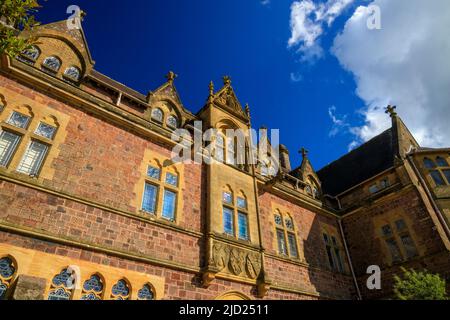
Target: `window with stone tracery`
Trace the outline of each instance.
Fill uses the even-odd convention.
[[[73,286],[74,286],[72,274],[66,267],[58,274],[53,277],[51,284],[50,290],[48,296],[48,300],[71,300],[73,292]]]
[[[11,286],[17,267],[14,262],[10,257],[2,257],[0,260],[0,300],[5,300],[8,296],[8,292]]]
[[[278,254],[296,259],[300,258],[299,257],[297,235],[292,217],[288,214],[283,215],[279,210],[276,210],[274,217],[275,231]]]

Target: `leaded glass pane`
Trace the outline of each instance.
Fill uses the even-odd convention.
[[[277,235],[278,249],[279,253],[283,255],[287,255],[286,241],[285,238],[284,231],[280,230],[277,230]]]
[[[30,47],[32,48],[23,51],[22,54],[25,57],[33,61],[36,61],[40,54],[40,52],[38,48],[34,46]]]
[[[8,285],[5,283],[0,279],[0,300],[4,300],[6,297],[6,293],[8,289]]]
[[[154,299],[154,295],[153,291],[149,285],[147,284],[146,283],[138,292],[138,299],[141,300],[152,300]]]
[[[62,286],[67,287],[70,285],[72,285],[72,280],[71,278],[72,274],[66,269],[64,269],[57,275],[53,277],[52,284],[55,286]]]
[[[21,114],[22,113],[16,112],[14,111],[6,122],[9,124],[19,128],[26,129],[26,128],[28,125],[30,118],[29,116]]]
[[[148,167],[147,175],[151,178],[158,180],[160,180],[161,169],[151,166]]]
[[[400,262],[402,259],[402,257],[396,241],[393,239],[389,239],[385,241],[387,242],[386,243],[390,252],[392,259],[393,262]]]
[[[390,226],[391,225],[386,225],[382,227],[382,232],[383,236],[391,236],[392,234],[392,230]]]
[[[168,190],[164,190],[163,208],[162,213],[162,217],[167,219],[173,221],[175,217],[176,196],[176,193],[173,192]]]
[[[18,135],[10,132],[4,131],[3,130],[0,134],[0,166],[6,167],[9,163],[13,154],[16,149],[17,145],[19,144],[20,138]]]
[[[295,258],[299,257],[298,256],[298,252],[296,238],[294,234],[290,233],[288,233],[288,239],[290,255]]]
[[[43,63],[44,66],[51,70],[56,72],[60,69],[61,65],[61,61],[57,58],[53,56],[46,58]]]
[[[93,291],[97,293],[101,293],[103,290],[103,284],[101,279],[100,276],[96,275],[94,275],[84,282],[83,289],[88,292],[91,291]]]
[[[447,180],[447,183],[450,184],[450,170],[444,170],[442,171]]]
[[[41,122],[35,132],[35,134],[51,140],[53,138],[56,131],[56,127],[46,124]]]
[[[336,262],[338,269],[339,272],[343,272],[344,270],[341,254],[339,249],[337,248],[334,249],[336,260]]]
[[[417,256],[417,251],[414,243],[411,237],[408,234],[406,235],[401,236],[401,240],[404,248],[406,252],[407,257],[410,258]]]
[[[395,223],[397,230],[400,231],[406,230],[406,228],[407,228],[404,220],[402,219],[398,220]]]
[[[286,228],[293,230],[294,228],[292,219],[288,217],[288,218],[285,219],[285,222]]]
[[[178,124],[178,119],[172,115],[167,118],[167,125],[172,128],[177,128]]]
[[[436,167],[436,164],[432,160],[428,158],[424,158],[424,164],[427,169],[432,169]]]
[[[446,185],[446,184],[440,172],[436,170],[432,170],[434,171],[430,171],[430,173],[434,181],[437,186],[442,186]]]
[[[234,229],[233,214],[234,216],[233,210],[230,209],[226,207],[223,207],[223,216],[224,232],[227,234],[235,236],[234,235]]]
[[[152,119],[158,121],[158,122],[162,122],[163,118],[163,113],[161,109],[157,108],[156,108],[152,110]]]
[[[281,226],[283,225],[281,216],[279,215],[275,215],[274,218],[276,225]]]
[[[72,67],[67,68],[65,72],[64,73],[65,76],[74,81],[79,81],[81,74],[81,70],[76,67],[72,66]]]
[[[323,240],[324,238],[325,243],[329,244],[329,239],[328,235],[324,233],[323,236]]]
[[[176,187],[178,184],[178,175],[170,173],[167,173],[166,176],[166,183]]]
[[[101,298],[100,297],[93,293],[90,293],[82,295],[81,300],[82,300],[89,301],[87,300],[96,301],[101,300]]]
[[[445,161],[447,160],[441,157],[437,157],[436,160],[437,165],[440,167],[447,167],[449,166],[447,161]]]
[[[130,291],[127,282],[124,280],[119,280],[112,288],[112,294],[121,300],[126,299],[127,299],[130,293]]]
[[[247,207],[246,199],[241,197],[238,197],[237,200],[237,205],[239,208],[246,209]]]
[[[0,259],[0,276],[5,279],[8,279],[12,277],[15,272],[15,268],[11,259],[7,257],[5,257]]]
[[[158,188],[152,184],[146,183],[145,186],[143,199],[142,208],[143,211],[154,214],[156,209],[156,201]]]
[[[337,246],[338,245],[337,242],[336,238],[333,236],[331,236],[333,246]]]
[[[228,204],[232,204],[233,202],[233,198],[231,193],[229,192],[223,192],[223,202]]]
[[[58,288],[51,291],[50,292],[48,298],[48,300],[70,300],[71,293],[62,288]]]
[[[22,173],[32,176],[36,176],[40,169],[40,168],[48,149],[48,146],[36,141],[32,141],[29,145],[16,171]]]
[[[239,238],[243,240],[247,240],[249,239],[248,232],[248,219],[247,214],[240,212],[238,214],[238,230]]]
[[[335,269],[335,263],[332,251],[332,248],[331,247],[327,245],[326,248],[327,255],[330,266],[333,269]]]

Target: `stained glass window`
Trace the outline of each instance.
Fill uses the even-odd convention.
[[[178,175],[170,173],[166,173],[166,183],[175,187],[178,185]]]
[[[123,280],[119,280],[112,288],[112,298],[114,298],[116,300],[128,300],[130,295],[130,290],[128,285],[126,281],[122,279]]]
[[[296,238],[294,234],[290,233],[288,233],[288,237],[289,249],[290,255],[295,258],[298,258],[298,252]]]
[[[414,243],[409,234],[405,234],[400,237],[400,238],[406,253],[407,258],[412,258],[416,256],[417,256],[417,251]]]
[[[287,255],[286,241],[285,238],[284,231],[280,230],[277,230],[277,235],[278,249],[279,253],[283,255]]]
[[[395,224],[398,231],[403,231],[407,229],[405,228],[407,228],[404,220],[402,219],[400,219],[396,221]]]
[[[142,210],[152,214],[155,214],[156,210],[156,203],[158,188],[154,185],[147,183],[145,183],[144,195],[143,197]]]
[[[56,72],[60,69],[61,65],[61,61],[57,58],[53,56],[46,58],[43,63],[44,66],[49,69],[55,72]]]
[[[8,279],[12,277],[13,276],[15,272],[15,268],[11,259],[7,257],[4,257],[0,259],[0,277],[4,279]]]
[[[277,214],[277,215],[274,216],[275,224],[279,226],[282,226],[283,224],[281,216]]]
[[[152,119],[158,121],[158,122],[162,122],[163,120],[163,111],[161,109],[157,108],[156,108],[152,110],[152,116],[151,114]]]
[[[37,60],[40,55],[40,51],[36,46],[32,46],[32,47],[22,52],[22,56],[23,56],[34,62],[35,61]]]
[[[447,183],[450,184],[450,170],[444,170],[442,171],[447,180]]]
[[[427,169],[432,169],[436,167],[436,165],[433,160],[432,160],[428,158],[424,158],[424,164]]]
[[[247,240],[249,239],[248,228],[248,215],[242,212],[238,212],[238,234],[239,238],[243,240]]]
[[[233,197],[231,193],[229,192],[223,192],[223,202],[227,204],[233,204]]]
[[[446,184],[440,172],[436,170],[432,170],[434,171],[430,171],[431,177],[432,177],[434,181],[437,186],[442,186],[446,185]]]
[[[0,279],[0,300],[4,300],[6,298],[6,294],[9,286]]]
[[[398,246],[396,240],[392,238],[385,240],[391,256],[393,262],[398,262],[402,261],[402,257]]]
[[[35,141],[31,141],[20,162],[16,171],[22,173],[32,176],[36,176],[38,173],[48,149],[48,146],[42,143]]]
[[[154,293],[150,285],[146,284],[138,291],[138,299],[141,300],[154,300]]]
[[[237,206],[242,209],[246,209],[247,207],[246,199],[241,197],[238,197],[237,200]]]
[[[72,288],[74,279],[72,279],[72,274],[66,269],[64,269],[52,279],[51,289],[48,296],[48,300],[70,300],[72,292]]]
[[[172,128],[177,128],[178,124],[178,120],[175,116],[171,115],[167,118],[167,125]]]
[[[64,73],[64,76],[70,79],[71,80],[76,81],[76,82],[80,80],[81,74],[81,73],[80,69],[74,66],[70,66],[72,67],[67,68]]]
[[[390,226],[391,225],[386,225],[382,227],[382,232],[384,236],[391,236],[392,234],[392,230]]]
[[[164,190],[163,208],[162,213],[162,217],[167,219],[171,221],[174,221],[175,215],[176,193],[169,190]]]
[[[158,180],[160,180],[161,169],[151,166],[149,166],[147,171],[147,175],[151,178]]]
[[[289,217],[288,216],[285,220],[285,224],[286,228],[293,230],[294,226],[293,228],[293,223],[291,218]]]
[[[224,232],[227,234],[235,236],[234,235],[234,220],[233,218],[234,214],[232,209],[225,207],[223,207],[223,216]]]
[[[449,166],[447,160],[441,157],[437,157],[436,160],[437,166],[442,167],[447,167]]]
[[[101,277],[98,275],[92,275],[89,279],[84,282],[83,287],[83,294],[81,300],[101,300],[101,295],[103,291],[103,283]]]
[[[14,111],[6,122],[9,124],[19,128],[26,129],[29,123],[30,119],[30,117],[28,116],[15,111]]]
[[[35,134],[36,134],[45,138],[52,140],[56,131],[56,127],[46,124],[41,122],[37,128],[35,132]]]
[[[11,159],[12,155],[13,155],[20,140],[21,139],[19,135],[6,131],[1,131],[0,134],[0,166],[2,166],[6,167],[9,163]]]

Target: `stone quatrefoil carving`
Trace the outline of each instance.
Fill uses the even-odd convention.
[[[256,279],[259,275],[261,268],[260,257],[258,253],[246,251],[238,248],[234,248],[223,244],[216,243],[213,245],[212,260],[212,265],[220,271],[218,272],[227,272],[237,276],[246,276],[252,279]]]

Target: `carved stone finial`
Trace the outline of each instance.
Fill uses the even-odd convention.
[[[84,21],[85,17],[87,16],[87,14],[84,10],[80,10],[79,13],[79,17],[80,21]]]
[[[209,86],[209,95],[212,96],[214,95],[214,85],[213,81],[210,81]]]
[[[309,151],[305,148],[303,146],[299,152],[300,153],[301,153],[303,158],[306,159],[308,156]]]
[[[231,78],[229,76],[225,76],[224,75],[223,80],[225,86],[230,86],[231,84]]]
[[[166,75],[166,79],[167,79],[169,83],[173,83],[173,81],[179,76],[177,75],[172,71],[168,71],[170,72]]]
[[[245,112],[247,117],[250,118],[250,108],[248,104],[248,102],[245,106]]]
[[[395,111],[397,107],[395,106],[388,105],[386,108],[386,109],[385,113],[390,115],[391,118],[393,118],[397,116],[397,115],[396,111]]]

